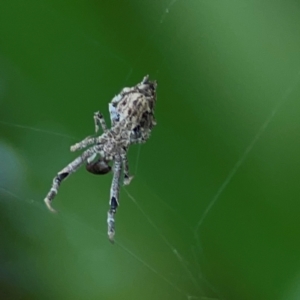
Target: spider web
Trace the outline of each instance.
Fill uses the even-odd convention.
[[[166,292],[158,292],[154,296],[164,295],[164,297],[170,296],[174,299],[193,299],[208,300],[225,299],[216,285],[212,283],[204,273],[202,264],[205,260],[205,270],[210,272],[210,263],[205,256],[205,249],[201,240],[201,230],[206,219],[217,203],[223,193],[246,160],[257,143],[261,138],[280,109],[286,102],[293,91],[298,87],[300,79],[300,71],[293,81],[275,104],[268,109],[268,114],[253,137],[248,142],[240,157],[235,163],[203,210],[195,226],[191,225],[178,209],[164,200],[164,196],[157,195],[154,186],[146,183],[141,172],[143,161],[147,159],[143,154],[143,150],[148,144],[135,147],[132,151],[131,158],[136,157],[135,166],[131,164],[135,178],[128,188],[123,188],[120,199],[122,203],[116,219],[117,224],[117,238],[115,246],[107,245],[107,247],[117,247],[123,252],[160,281],[161,285],[171,289]],[[50,218],[62,223],[69,228],[76,226],[79,231],[102,237],[106,240],[106,228],[94,226],[79,217],[77,213],[61,210],[58,217],[49,216],[38,193],[38,196],[27,191],[15,177],[13,185],[8,175],[8,180],[1,183],[0,190],[5,197],[5,201],[15,201],[16,205],[20,204],[33,208],[46,218]],[[130,212],[131,218],[140,217],[143,227],[149,226],[149,232],[155,235],[156,245],[149,245],[150,251],[155,253],[157,248],[161,249],[165,248],[163,254],[156,253],[155,258],[149,257],[149,252],[137,247],[140,238],[131,236],[127,237],[122,234],[122,224],[119,215],[125,214],[125,206],[129,204],[127,200],[131,201],[134,211]],[[181,244],[177,238],[166,233],[169,229],[158,225],[154,210],[148,211],[142,201],[143,193],[134,190],[132,186],[141,186],[143,190],[150,194],[153,199],[152,207],[163,208],[173,220],[180,225],[188,235],[193,237],[193,242],[185,248]],[[52,140],[53,144],[57,143],[66,148],[75,141],[79,141],[83,137],[74,137],[68,134],[64,134],[65,128],[60,131],[43,129],[43,127],[37,127],[3,119],[0,123],[3,128],[7,127],[24,132],[24,136],[29,135],[32,140],[39,140],[39,136]],[[142,54],[132,64],[125,61],[117,55],[110,53],[111,56],[127,65],[127,72],[124,77],[124,86],[127,86],[143,55],[168,19],[173,9],[181,0],[173,0],[166,3],[162,13],[157,22],[157,26],[148,40],[147,44],[141,52]],[[57,202],[63,202],[62,190],[72,189],[73,175],[69,181],[69,186],[63,183]],[[163,265],[159,262],[164,259],[164,255],[168,255],[171,265]],[[7,144],[2,144],[2,152],[7,153],[9,148]],[[67,162],[65,155],[59,159],[62,166]],[[53,154],[56,159],[60,150],[47,155],[48,160]],[[105,214],[99,211],[99,216],[105,220]],[[15,157],[20,160],[20,154],[14,153]],[[118,276],[116,284],[122,281]],[[52,176],[49,180],[49,189],[51,182]],[[156,130],[160,128],[159,121]],[[22,151],[27,151],[25,146]],[[49,190],[44,190],[45,195]],[[144,238],[143,243],[148,239]],[[6,175],[2,175],[1,180]]]
[[[220,299],[218,298],[204,296],[201,284],[191,270],[190,263],[187,259],[183,257],[173,244],[169,240],[167,236],[160,230],[150,216],[145,211],[136,199],[128,190],[124,188],[125,192],[130,200],[134,203],[138,211],[150,225],[159,238],[159,241],[167,247],[183,271],[201,296],[196,296],[181,288],[170,278],[162,273],[157,267],[147,262],[147,260],[124,244],[117,239],[115,243],[116,247],[119,247],[131,257],[151,272],[185,298],[189,300],[196,299],[209,300]],[[18,202],[23,205],[28,205],[44,215],[50,213],[45,208],[43,201],[39,201],[36,199],[31,199],[23,198],[13,191],[15,189],[0,186],[0,193],[8,199],[4,201],[16,201],[18,206]],[[74,140],[74,137],[64,134],[39,128],[4,121],[0,121],[0,125],[36,133],[45,135],[49,137],[54,136],[68,140],[66,141]],[[94,228],[88,225],[78,218],[78,216],[64,212],[60,212],[63,222],[67,224],[67,226],[74,226],[75,223],[84,230],[91,231],[96,235],[101,235],[106,241],[107,235],[103,228]],[[168,209],[182,222],[182,221],[176,211],[159,197],[153,193],[153,196],[163,205]],[[140,148],[139,146],[135,170],[137,172],[140,159]],[[202,277],[202,281],[216,293],[215,288]],[[118,227],[122,227],[120,223]],[[105,213],[102,217],[105,218]]]
[[[152,219],[151,216],[146,213],[134,196],[126,189],[125,191],[129,199],[131,199],[135,205],[139,213],[141,213],[144,217],[145,222],[148,222],[158,237],[158,242],[163,243],[168,248],[181,268],[196,290],[202,296],[196,296],[180,287],[169,274],[165,274],[159,270],[158,266],[149,262],[141,254],[137,254],[132,248],[117,240],[115,247],[119,247],[126,253],[156,276],[175,291],[182,295],[182,297],[190,300],[195,299],[209,299],[213,300],[213,297],[204,297],[200,284],[190,269],[188,260],[186,260],[157,226]],[[0,124],[4,127],[10,127],[19,130],[24,131],[23,135],[25,136],[32,133],[33,140],[38,139],[38,135],[45,136],[50,139],[52,136],[53,140],[53,144],[61,139],[68,142],[80,139],[69,135],[50,130],[46,130],[38,127],[29,126],[15,122],[0,120]],[[44,215],[48,213],[45,209],[42,200],[35,197],[28,199],[15,192],[14,189],[18,190],[18,185],[15,181],[15,187],[13,188],[8,180],[8,185],[2,184],[0,187],[1,194],[8,200],[4,201],[16,201],[35,209]],[[74,226],[74,222],[78,223],[78,226],[90,232],[91,231],[97,234],[101,234],[106,240],[106,233],[102,228],[102,231],[87,225],[75,216],[64,211],[65,212],[60,212],[63,221],[70,225]],[[171,7],[177,1],[171,1],[160,18],[160,25],[164,22]],[[140,159],[141,147],[138,148],[135,172],[136,178]],[[125,84],[129,81],[131,75],[134,67],[130,67],[129,71],[125,78]],[[164,204],[166,208],[172,210],[172,208],[156,195],[155,197]],[[2,148],[3,152],[9,151],[4,144]],[[122,61],[117,55],[115,58]],[[25,191],[21,189],[22,195]],[[138,64],[139,59],[134,63]],[[93,40],[92,41],[97,44],[97,41]],[[51,178],[48,183],[51,184]],[[153,37],[148,40],[150,42]],[[120,223],[118,227],[122,227]]]
[[[145,221],[149,224],[157,235],[159,241],[165,245],[169,250],[174,259],[179,265],[182,271],[189,280],[200,295],[191,294],[187,291],[179,287],[169,276],[162,273],[158,267],[148,262],[142,255],[138,254],[123,243],[117,240],[115,245],[119,247],[131,257],[176,291],[180,293],[183,297],[189,300],[196,299],[210,300],[217,299],[224,299],[216,288],[212,284],[208,282],[202,274],[200,279],[194,274],[194,270],[191,266],[191,258],[188,259],[182,256],[178,249],[155,223],[150,215],[144,210],[139,202],[128,190],[124,188],[125,193],[134,204],[138,212],[143,216]],[[286,102],[293,91],[299,85],[300,79],[300,71],[294,81],[276,104],[271,110],[269,114],[253,138],[249,143],[239,160],[235,163],[233,167],[202,214],[197,224],[194,229],[188,228],[188,224],[184,224],[194,235],[198,247],[198,251],[202,253],[202,247],[200,237],[200,230],[206,218],[213,207],[219,199],[221,195],[244,162],[255,145],[262,136],[282,105]],[[34,133],[46,135],[49,137],[54,136],[68,141],[76,139],[74,137],[62,133],[5,121],[0,121],[1,126],[7,126],[22,130],[36,132]],[[0,186],[0,191],[8,196],[8,200],[13,200],[27,204],[44,214],[49,212],[45,208],[42,202],[35,199],[26,199],[19,196],[11,189]],[[92,231],[106,238],[106,232],[100,229],[88,226],[75,216],[61,211],[64,217],[64,221],[72,223],[75,221],[80,226],[89,231]],[[152,192],[157,201],[172,213],[179,222],[184,223],[185,221],[181,219],[179,214],[161,198]],[[216,294],[216,298],[204,296],[203,285],[210,288]],[[141,158],[141,146],[138,146],[136,160],[135,175],[137,175],[138,168]],[[198,265],[198,273],[202,272],[200,266]]]
[[[157,263],[149,262],[146,257],[130,247],[130,241],[129,246],[117,239],[114,247],[118,247],[139,263],[177,293],[181,294],[181,298],[190,300],[195,299],[208,300],[221,299],[214,297],[206,297],[202,288],[203,281],[216,295],[216,292],[212,286],[202,278],[200,281],[197,277],[201,273],[194,275],[191,266],[191,261],[182,255],[180,251],[154,222],[151,215],[146,212],[139,203],[136,197],[128,189],[124,189],[127,196],[134,204],[138,214],[142,215],[145,223],[146,221],[158,237],[157,242],[166,246],[169,250],[169,255],[173,256],[173,260],[177,265],[175,271],[184,274],[171,275],[167,272],[161,271]],[[47,130],[39,127],[29,126],[12,121],[0,120],[1,127],[10,127],[16,131],[20,130],[24,136],[29,135],[33,140],[39,139],[39,135],[51,139],[52,137],[54,143],[61,141],[65,144],[80,140],[80,138],[52,130]],[[44,216],[49,213],[45,209],[42,199],[30,195],[29,198],[22,196],[24,189],[20,188],[15,181],[14,188],[9,181],[7,185],[3,184],[0,187],[1,194],[5,197],[6,201],[16,201],[16,204],[29,205],[30,209],[34,209],[40,212]],[[61,219],[69,226],[74,226],[75,222],[80,227],[89,232],[93,232],[97,235],[101,234],[106,240],[106,231],[102,228],[94,228],[81,220],[73,214],[64,211],[60,211]],[[172,7],[177,1],[172,0],[166,7],[160,18],[159,25],[150,38],[145,48],[146,49],[153,39],[163,23],[165,22]],[[180,214],[158,196],[153,193],[153,196],[159,204],[171,211],[175,218],[182,222],[180,219]],[[138,169],[141,159],[141,151],[142,147],[138,146],[137,150],[135,172],[135,176],[138,180]],[[124,86],[129,80],[135,67],[140,61],[141,57],[134,62],[133,67],[129,66],[129,70],[124,80]],[[192,288],[192,292],[190,292],[183,287],[178,282],[183,275],[184,281],[190,281]],[[81,33],[97,45],[98,43],[83,32]],[[2,147],[3,152],[9,151],[4,144]],[[125,61],[115,55],[110,55],[123,62]],[[117,221],[119,229],[121,226],[121,221]],[[49,177],[49,188],[52,180]],[[146,189],[151,190],[148,185]],[[20,189],[18,194],[16,190]],[[156,251],[153,247],[152,251]]]

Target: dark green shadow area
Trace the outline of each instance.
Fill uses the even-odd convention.
[[[11,0],[0,2],[0,291],[0,299],[97,299],[270,300],[298,300],[300,296],[300,220],[300,134],[300,7],[296,1],[197,1],[193,0],[133,1],[23,1]],[[56,173],[77,156],[69,151],[71,145],[94,133],[93,112],[100,110],[109,121],[108,103],[123,87],[136,85],[147,73],[158,82],[158,96],[156,114],[158,124],[146,145],[132,147],[129,152],[130,168],[135,177],[129,186],[121,190],[120,205],[116,218],[116,242],[113,246],[107,239],[106,216],[112,175],[94,176],[81,169],[64,182],[53,205],[59,212],[51,215],[44,205],[43,200]]]

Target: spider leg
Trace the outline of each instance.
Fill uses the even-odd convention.
[[[118,202],[119,197],[120,183],[121,172],[122,170],[121,159],[120,155],[116,155],[115,157],[114,168],[114,174],[110,192],[110,200],[109,202],[110,208],[107,214],[108,234],[109,239],[112,243],[114,242],[115,228],[115,223],[114,216],[119,205],[119,200]]]
[[[70,163],[64,168],[54,177],[53,182],[51,188],[46,197],[44,201],[49,210],[53,212],[57,212],[51,207],[51,203],[53,199],[54,199],[58,192],[58,190],[63,180],[67,178],[70,174],[76,172],[87,159],[92,156],[100,150],[100,144],[99,147],[95,146],[92,148],[86,150],[82,155],[78,157]]]
[[[126,152],[125,149],[123,153],[121,153],[121,157],[124,170],[124,179],[123,181],[124,185],[129,185],[131,181],[133,178],[133,176],[130,176],[129,173],[129,165],[127,157],[127,152],[126,154],[127,150]]]
[[[82,141],[71,146],[70,149],[73,152],[79,150],[80,150],[96,143],[100,142],[100,141],[99,137],[92,137],[88,136],[83,140]],[[102,114],[99,111],[94,113],[95,132],[97,133],[99,129],[99,124],[105,134],[108,131],[106,123],[104,118]]]
[[[102,144],[106,142],[107,140],[107,135],[105,132],[103,135],[96,137],[91,137],[89,136],[80,142],[79,142],[75,144],[70,147],[70,151],[73,152],[79,150],[80,150],[89,146],[96,144]]]
[[[99,112],[99,111],[94,113],[95,130],[96,134],[97,133],[99,129],[99,125],[100,125],[104,133],[107,132],[107,126],[104,118],[102,114],[102,113]]]
[[[76,152],[74,151],[80,150],[96,143],[96,139],[95,137],[91,137],[89,136],[87,137],[83,140],[71,146],[70,149],[71,152]]]

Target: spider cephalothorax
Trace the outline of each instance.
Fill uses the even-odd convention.
[[[112,241],[115,233],[114,218],[119,202],[119,197],[120,181],[122,170],[124,174],[123,184],[128,185],[133,177],[129,175],[129,169],[127,157],[127,152],[130,145],[136,143],[145,143],[150,136],[152,128],[156,125],[154,115],[154,111],[156,100],[156,89],[157,85],[155,81],[149,81],[148,76],[144,76],[142,82],[131,88],[125,88],[116,96],[112,100],[109,104],[109,108],[111,123],[111,129],[107,128],[105,120],[100,112],[94,113],[95,130],[97,134],[100,125],[103,131],[102,135],[95,137],[88,137],[71,147],[71,151],[76,151],[91,146],[58,173],[54,179],[52,186],[44,201],[51,211],[55,211],[51,206],[51,202],[54,198],[62,181],[86,162],[86,167],[88,171],[94,174],[105,174],[109,172],[111,168],[108,162],[113,161],[113,179],[110,192],[110,207],[107,218],[109,239]]]

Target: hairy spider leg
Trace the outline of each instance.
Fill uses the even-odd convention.
[[[97,133],[99,129],[99,125],[100,125],[104,133],[107,132],[108,129],[107,128],[106,122],[102,114],[98,111],[99,112],[95,112],[94,115],[95,131]]]
[[[129,173],[129,165],[127,155],[127,149],[123,149],[124,152],[121,153],[121,157],[124,171],[124,179],[123,181],[124,185],[129,185],[131,181],[133,178],[133,176],[130,176]]]
[[[75,144],[70,147],[70,151],[73,152],[80,150],[81,150],[87,147],[95,144],[98,145],[107,143],[111,135],[111,133],[110,135],[111,130],[108,130],[108,131],[100,136],[96,137],[90,137],[90,136]]]
[[[107,214],[108,234],[109,239],[112,243],[114,242],[115,228],[115,223],[114,216],[119,205],[119,185],[122,169],[121,158],[120,154],[115,156],[114,169],[114,174],[110,191],[110,200],[109,202],[110,208]]]
[[[70,149],[72,152],[86,148],[86,147],[97,143],[101,143],[101,136],[99,137],[92,137],[88,136],[83,140],[71,146]],[[99,125],[100,125],[104,133],[107,133],[108,131],[106,123],[104,118],[102,114],[99,111],[94,113],[95,132],[97,133],[99,129]]]
[[[55,212],[57,212],[51,207],[51,203],[57,194],[60,186],[63,180],[67,178],[70,174],[76,172],[85,162],[86,161],[96,153],[100,152],[102,148],[102,145],[97,145],[91,148],[90,148],[83,152],[83,154],[75,159],[64,168],[54,177],[53,181],[52,186],[44,201],[50,211]]]
[[[70,147],[70,151],[73,152],[83,149],[91,145],[94,145],[97,141],[97,137],[91,137],[89,136],[87,137],[83,140],[75,144]]]

